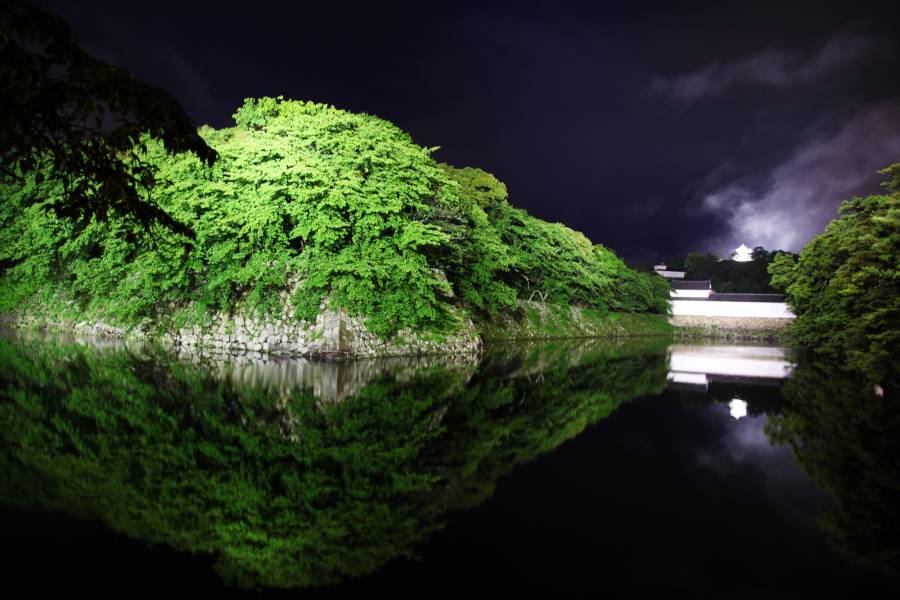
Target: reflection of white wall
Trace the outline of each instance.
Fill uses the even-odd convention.
[[[697,346],[676,344],[669,347],[669,358],[670,380],[691,383],[689,374],[718,375],[741,377],[784,379],[791,373],[793,366],[789,349],[777,347],[731,346]]]
[[[704,290],[681,290],[673,289],[671,292],[671,298],[708,298],[712,292],[708,289]]]
[[[667,375],[667,381],[679,384],[697,386],[701,386],[705,389],[708,384],[707,375],[704,373],[686,373],[673,371],[669,371]]]
[[[794,315],[785,303],[769,302],[708,301],[680,300],[673,298],[672,303],[672,314],[676,316],[742,317],[752,317],[793,319]]]

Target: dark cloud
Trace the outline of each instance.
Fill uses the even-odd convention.
[[[652,91],[668,95],[679,101],[688,102],[722,94],[742,85],[754,85],[781,88],[812,83],[862,60],[873,54],[889,50],[891,45],[888,40],[858,35],[840,35],[830,40],[815,54],[805,57],[796,52],[767,48],[744,58],[724,64],[717,62],[690,73],[673,77],[654,77],[649,84]]]

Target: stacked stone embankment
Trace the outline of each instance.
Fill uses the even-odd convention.
[[[669,322],[674,328],[675,338],[738,339],[774,341],[783,339],[792,320],[781,318],[693,316],[677,315],[669,318]]]
[[[276,317],[218,313],[207,316],[202,322],[173,328],[163,323],[149,323],[143,326],[126,328],[110,324],[102,320],[75,320],[39,314],[4,315],[1,320],[5,325],[18,328],[64,331],[100,337],[117,338],[155,339],[168,347],[202,349],[205,353],[268,355],[329,359],[427,355],[432,354],[478,354],[483,343],[470,319],[460,317],[458,329],[441,336],[424,334],[403,330],[385,339],[367,329],[363,319],[349,316],[344,310],[335,311],[323,310],[313,323],[301,323],[285,315]]]

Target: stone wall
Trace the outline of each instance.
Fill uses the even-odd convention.
[[[700,338],[734,340],[781,341],[786,337],[787,328],[793,320],[780,318],[691,316],[679,315],[669,317],[669,322],[674,328],[674,334],[676,338]]]
[[[401,331],[387,339],[383,339],[368,330],[361,318],[350,317],[344,310],[334,311],[322,310],[314,323],[305,326],[290,319],[281,318],[277,319],[219,315],[214,315],[206,325],[198,325],[163,334],[162,340],[177,346],[215,348],[236,353],[255,352],[299,357],[331,359],[450,353],[479,353],[481,343],[471,322],[464,320],[459,330],[440,339],[428,339],[407,330]]]
[[[3,315],[0,321],[14,327],[55,331],[69,331],[78,334],[115,338],[155,339],[170,347],[202,350],[208,354],[275,355],[329,360],[334,359],[441,354],[479,354],[482,341],[470,319],[460,317],[457,330],[441,337],[422,335],[405,329],[384,340],[367,329],[362,319],[349,316],[344,310],[332,311],[323,309],[313,323],[300,323],[290,317],[288,311],[278,316],[249,316],[241,313],[233,314],[217,313],[207,316],[204,322],[178,328],[150,322],[143,327],[125,328],[109,324],[101,319],[76,321],[44,315],[25,314]]]
[[[266,356],[300,357],[321,360],[329,360],[449,354],[462,355],[478,355],[482,351],[482,339],[611,338],[641,336],[668,336],[671,330],[664,315],[600,313],[569,306],[520,301],[520,311],[514,315],[480,323],[478,328],[457,309],[458,325],[454,331],[441,336],[403,330],[385,340],[367,329],[362,318],[350,316],[343,310],[328,310],[324,301],[314,323],[297,322],[291,315],[290,290],[285,290],[280,297],[280,307],[274,315],[259,316],[244,308],[204,315],[202,321],[180,327],[173,324],[174,317],[168,316],[136,327],[124,328],[98,318],[77,320],[35,310],[12,315],[0,315],[0,323],[24,329],[68,332],[110,339],[153,340],[176,350],[202,351],[203,355],[231,357],[247,355],[256,359]],[[179,307],[171,305],[170,315],[178,314]]]

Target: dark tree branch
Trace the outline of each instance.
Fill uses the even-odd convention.
[[[168,153],[192,152],[207,165],[213,165],[218,154],[203,141],[184,109],[166,92],[142,81],[121,68],[101,62],[81,49],[70,27],[64,21],[28,0],[0,0],[0,173],[20,178],[34,171],[61,181],[66,194],[50,207],[62,216],[84,219],[92,217],[103,220],[114,214],[137,220],[148,230],[155,223],[192,238],[191,228],[175,220],[150,199],[149,191],[155,184],[155,168],[140,159],[141,137],[146,134],[160,140]]]

